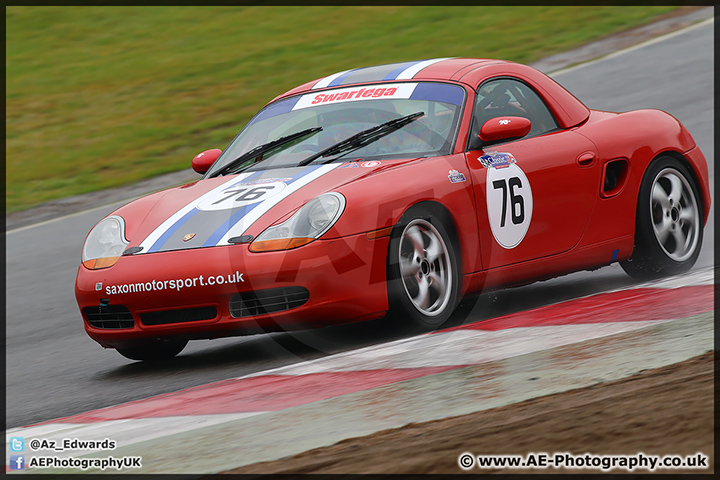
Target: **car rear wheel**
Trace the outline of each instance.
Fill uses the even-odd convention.
[[[417,208],[407,212],[394,229],[390,240],[388,256],[388,288],[391,316],[403,322],[424,328],[437,328],[448,320],[456,306],[460,279],[460,275],[455,247],[444,224],[437,216],[422,208]]]
[[[184,349],[189,340],[162,340],[158,339],[151,342],[142,343],[135,346],[123,348],[116,348],[120,354],[129,359],[149,362],[160,361],[170,359],[176,356]]]
[[[638,198],[636,223],[635,246],[631,258],[621,263],[622,268],[632,277],[640,279],[649,279],[681,273],[689,270],[697,260],[701,248],[703,232],[701,199],[696,184],[686,168],[673,157],[661,157],[650,165],[643,178]]]

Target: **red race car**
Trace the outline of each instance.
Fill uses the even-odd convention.
[[[251,120],[224,151],[210,149],[194,157],[191,165],[203,177],[196,182],[149,195],[123,206],[99,222],[86,237],[76,281],[76,295],[89,337],[133,360],[167,359],[182,351],[188,340],[322,326],[391,316],[433,329],[446,322],[464,295],[516,285],[617,262],[633,277],[648,278],[687,271],[698,257],[710,205],[707,162],[688,131],[671,115],[655,109],[616,113],[590,110],[553,80],[530,67],[508,61],[456,58],[399,63],[345,71],[296,87],[273,100]]]

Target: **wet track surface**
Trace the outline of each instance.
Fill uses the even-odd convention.
[[[7,236],[7,378],[6,383],[7,427],[20,426],[277,367],[408,336],[411,332],[389,331],[381,321],[334,327],[321,330],[192,342],[176,360],[159,365],[147,365],[126,360],[111,350],[104,350],[86,336],[74,297],[73,286],[84,236],[97,220],[119,205],[115,204],[55,221],[10,232]],[[673,114],[687,126],[708,159],[712,183],[714,175],[713,124],[713,27],[711,23],[649,45],[556,75],[556,79],[591,108],[620,111],[642,108],[659,108]],[[602,291],[626,287],[635,284],[616,264],[593,272],[583,272],[523,287],[482,295],[468,320],[476,321]],[[706,227],[703,248],[696,269],[713,265],[714,225],[712,218]]]

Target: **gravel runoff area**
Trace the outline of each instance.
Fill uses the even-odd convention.
[[[6,230],[11,230],[86,210],[123,201],[128,201],[150,193],[193,181],[200,177],[191,169],[181,171],[142,181],[134,185],[85,194],[52,201],[31,209],[6,215]],[[713,16],[715,7],[685,6],[661,17],[652,24],[626,31],[563,53],[551,56],[536,62],[531,65],[546,73],[552,72],[607,55],[616,51],[685,27]],[[198,153],[202,150],[202,146],[198,146]]]
[[[542,397],[502,407],[435,421],[420,423],[347,440],[276,461],[256,463],[222,473],[245,474],[342,474],[450,474],[465,473],[458,465],[460,455],[467,452],[476,455],[526,455],[530,453],[569,453],[580,457],[588,453],[595,455],[672,455],[691,456],[701,453],[709,457],[707,469],[681,470],[659,469],[652,473],[682,473],[711,474],[714,470],[714,450],[713,421],[714,401],[714,351],[679,363],[648,371],[623,379]],[[597,469],[481,468],[476,466],[466,473],[511,473],[517,474],[600,473]],[[633,474],[648,474],[648,469],[634,469]],[[628,473],[620,468],[606,473]]]

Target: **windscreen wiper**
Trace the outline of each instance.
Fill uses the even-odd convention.
[[[217,171],[212,173],[209,177],[214,177],[226,174],[234,170],[241,165],[251,159],[272,151],[277,149],[277,152],[272,152],[273,154],[290,147],[309,136],[315,134],[320,131],[322,131],[322,127],[314,127],[285,136],[256,147],[241,155],[228,163]],[[253,165],[259,161],[253,161],[247,167]]]
[[[358,133],[327,148],[314,154],[298,163],[297,166],[305,166],[319,158],[338,155],[345,154],[363,147],[374,142],[387,135],[401,128],[424,115],[424,112],[417,112],[412,114],[389,121]]]

